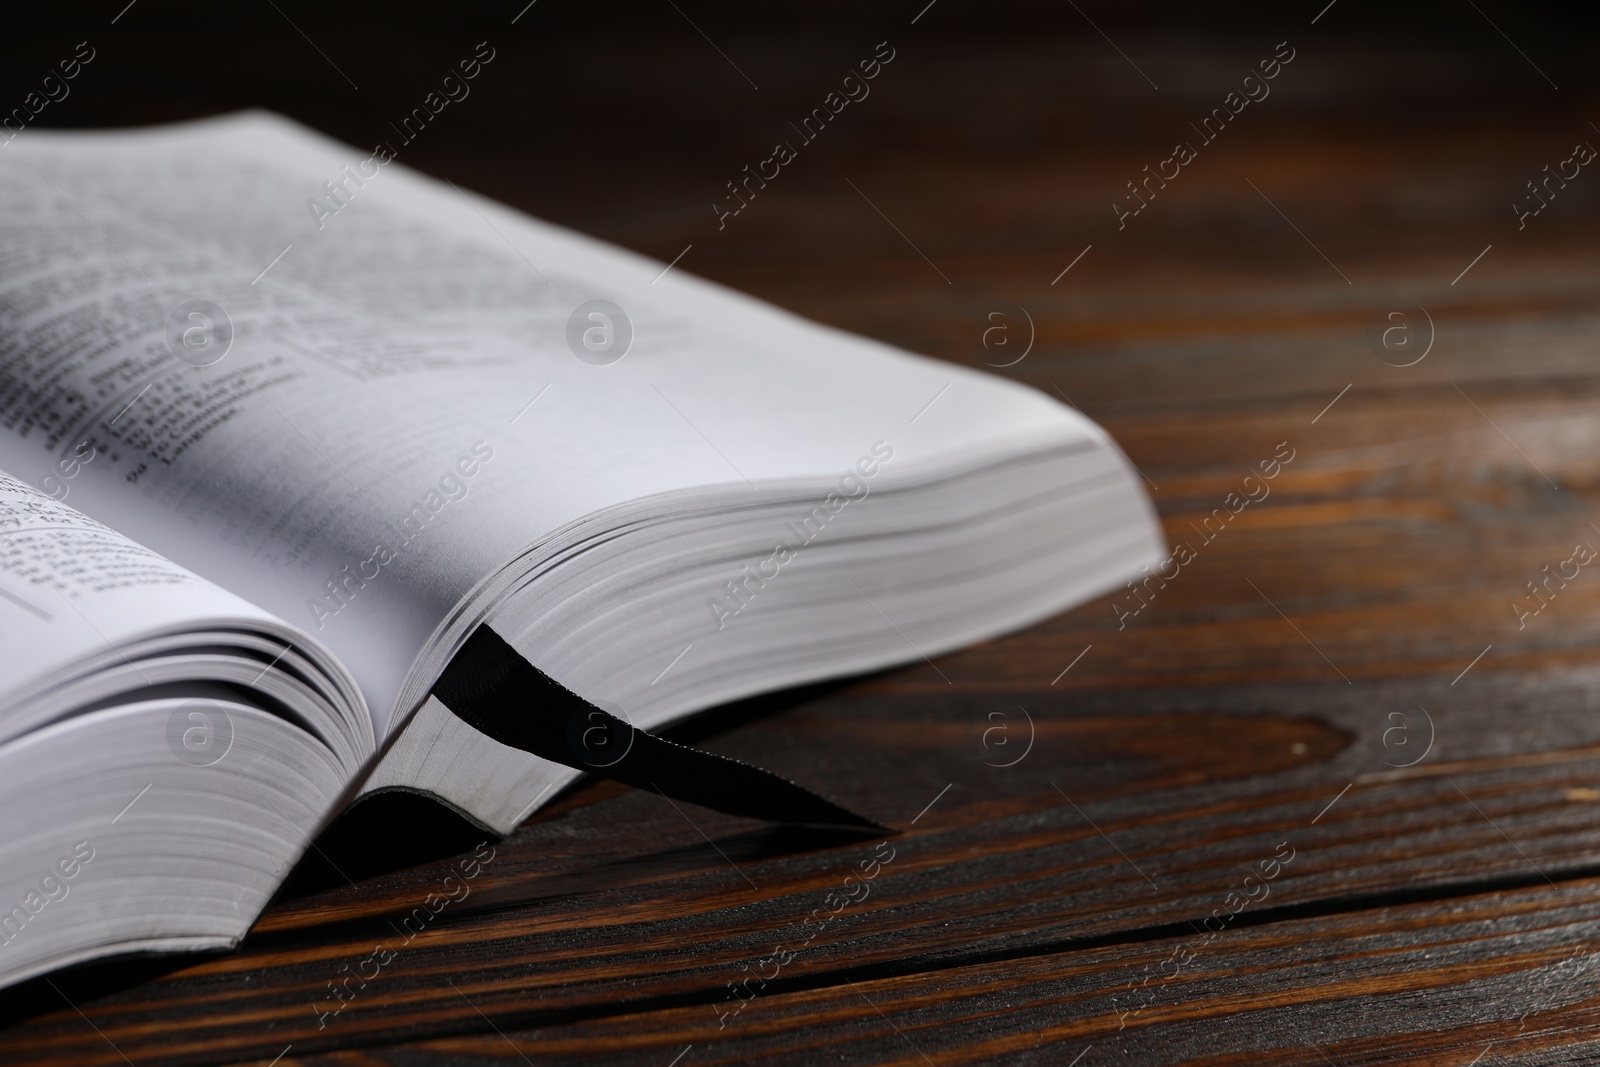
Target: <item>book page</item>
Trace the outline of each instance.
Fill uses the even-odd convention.
[[[380,731],[422,697],[411,674],[443,624],[483,581],[561,527],[633,499],[715,485],[753,494],[760,487],[839,476],[878,440],[891,443],[899,472],[945,457],[976,456],[1022,440],[1088,438],[1101,432],[1065,407],[1011,383],[831,331],[405,171],[402,144],[359,150],[336,145],[277,118],[258,113],[148,131],[40,134],[10,146],[0,165],[0,465],[323,639],[358,678]],[[61,465],[86,448],[95,456],[65,477]]]
[[[154,552],[0,471],[0,740],[10,739],[25,727],[15,718],[20,709],[17,695],[67,681],[68,667],[89,660],[128,664],[130,643],[157,634],[182,631],[219,618],[255,620],[278,629],[266,614]]]
[[[257,196],[227,176],[251,173],[239,160],[156,150],[124,154],[86,139],[84,152],[7,154],[0,173],[0,465],[324,640],[353,672],[378,714],[380,731],[413,660],[441,619],[475,583],[527,541],[527,532],[475,514],[501,462],[492,433],[439,389],[414,387],[413,376],[506,361],[504,353],[473,351],[471,339],[429,337],[329,301],[312,287],[253,280],[220,249],[163,226],[162,213],[171,203],[218,208]],[[446,528],[469,520],[496,534],[477,552],[440,549]]]

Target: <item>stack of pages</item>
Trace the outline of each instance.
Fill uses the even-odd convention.
[[[1160,531],[1138,478],[1104,432],[1072,410],[1024,386],[825,328],[650,260],[557,228],[260,112],[148,131],[27,134],[0,157],[0,808],[0,985],[108,953],[227,947],[240,939],[318,830],[358,797],[389,788],[427,793],[494,831],[507,832],[578,772],[490,741],[428,697],[456,648],[484,622],[555,680],[644,729],[755,692],[912,661],[1032,623],[1112,589],[1164,555]]]

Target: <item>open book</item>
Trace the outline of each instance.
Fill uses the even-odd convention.
[[[257,112],[143,131],[30,132],[0,149],[0,615],[0,985],[107,953],[225,947],[238,942],[317,831],[357,797],[390,788],[428,793],[496,832],[507,832],[579,772],[497,743],[448,712],[430,692],[470,633],[485,622],[552,679],[643,728],[759,691],[911,661],[1026,625],[1114,588],[1165,554],[1152,507],[1119,449],[1088,419],[1030,388],[820,326],[645,258],[554,227],[403,168],[390,149],[352,150],[270,114]]]

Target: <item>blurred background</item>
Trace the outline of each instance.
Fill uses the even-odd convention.
[[[1042,348],[1096,356],[1202,293],[1188,313],[1227,319],[1251,278],[1303,272],[1307,284],[1347,286],[1244,180],[1254,181],[1360,290],[1446,281],[1495,235],[1510,241],[1523,184],[1595,131],[1594,10],[1471,0],[1400,4],[1353,0],[1218,4],[916,0],[887,4],[525,0],[321,4],[284,0],[218,5],[186,0],[8,5],[0,38],[0,109],[18,107],[55,64],[87,40],[96,58],[34,121],[39,126],[94,127],[173,121],[245,107],[270,107],[353,145],[380,141],[482,40],[497,58],[401,155],[404,163],[666,261],[693,243],[681,266],[836,323],[946,358],[975,358],[986,312],[998,300],[1022,301],[1038,321]],[[1204,117],[1284,40],[1297,56],[1150,208],[1119,233],[1112,205]],[[897,57],[751,206],[719,232],[712,204],[727,201],[726,182],[759,163],[882,40]],[[1537,227],[1590,225],[1600,181],[1577,179]],[[1092,299],[1097,286],[1135,274],[1148,280],[1148,304],[1127,292],[1116,308]],[[1062,285],[1048,282],[1090,242],[1097,246]],[[915,316],[893,315],[887,295],[918,302]],[[1133,397],[1083,395],[1078,402],[1126,403]],[[1329,289],[1328,311],[1357,294]]]

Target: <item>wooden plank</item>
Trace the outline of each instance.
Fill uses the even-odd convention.
[[[842,798],[908,826],[865,898],[830,920],[783,972],[787,981],[820,981],[842,967],[865,974],[951,968],[976,959],[1026,956],[1205,917],[1258,860],[1286,841],[1296,857],[1270,889],[1273,908],[1496,883],[1516,887],[1600,866],[1600,830],[1595,824],[1600,742],[1585,678],[1566,689],[1502,678],[1433,713],[1443,758],[1400,771],[1383,764],[1408,760],[1383,709],[1409,706],[1417,684],[1317,685],[1098,693],[1037,705],[1035,748],[1004,771],[983,764],[987,701],[825,697],[818,705],[760,721],[719,741],[717,749],[746,756],[765,754],[780,770],[831,763]],[[97,1030],[64,1006],[10,1028],[7,1052],[39,1062],[120,1063],[120,1055],[180,1063],[277,1054],[290,1041],[303,1051],[481,1029],[485,1015],[502,1027],[694,998],[707,1010],[777,944],[792,943],[802,925],[873,851],[874,845],[804,840],[696,811],[693,824],[660,799],[629,792],[530,823],[501,845],[468,899],[445,908],[408,944],[398,926],[453,869],[449,861],[286,903],[239,954],[184,967],[134,989],[109,993],[57,978]],[[382,945],[399,955],[336,1016],[328,986]],[[1534,752],[1528,707],[1565,748]],[[42,1010],[56,991],[36,986],[25,994]],[[448,983],[471,975],[470,1005]]]
[[[299,1056],[304,1067],[503,1062],[665,1065],[847,1063],[922,1065],[1053,1063],[1092,1067],[1108,1063],[1278,1064],[1477,1063],[1590,1063],[1600,1060],[1600,994],[1594,985],[1600,881],[1583,879],[1535,888],[1289,919],[1241,914],[1240,925],[1219,934],[1185,931],[1154,939],[880,978],[847,975],[821,988],[760,990],[730,1019],[700,1004],[344,1054]],[[482,989],[464,974],[460,992],[475,1001]]]

